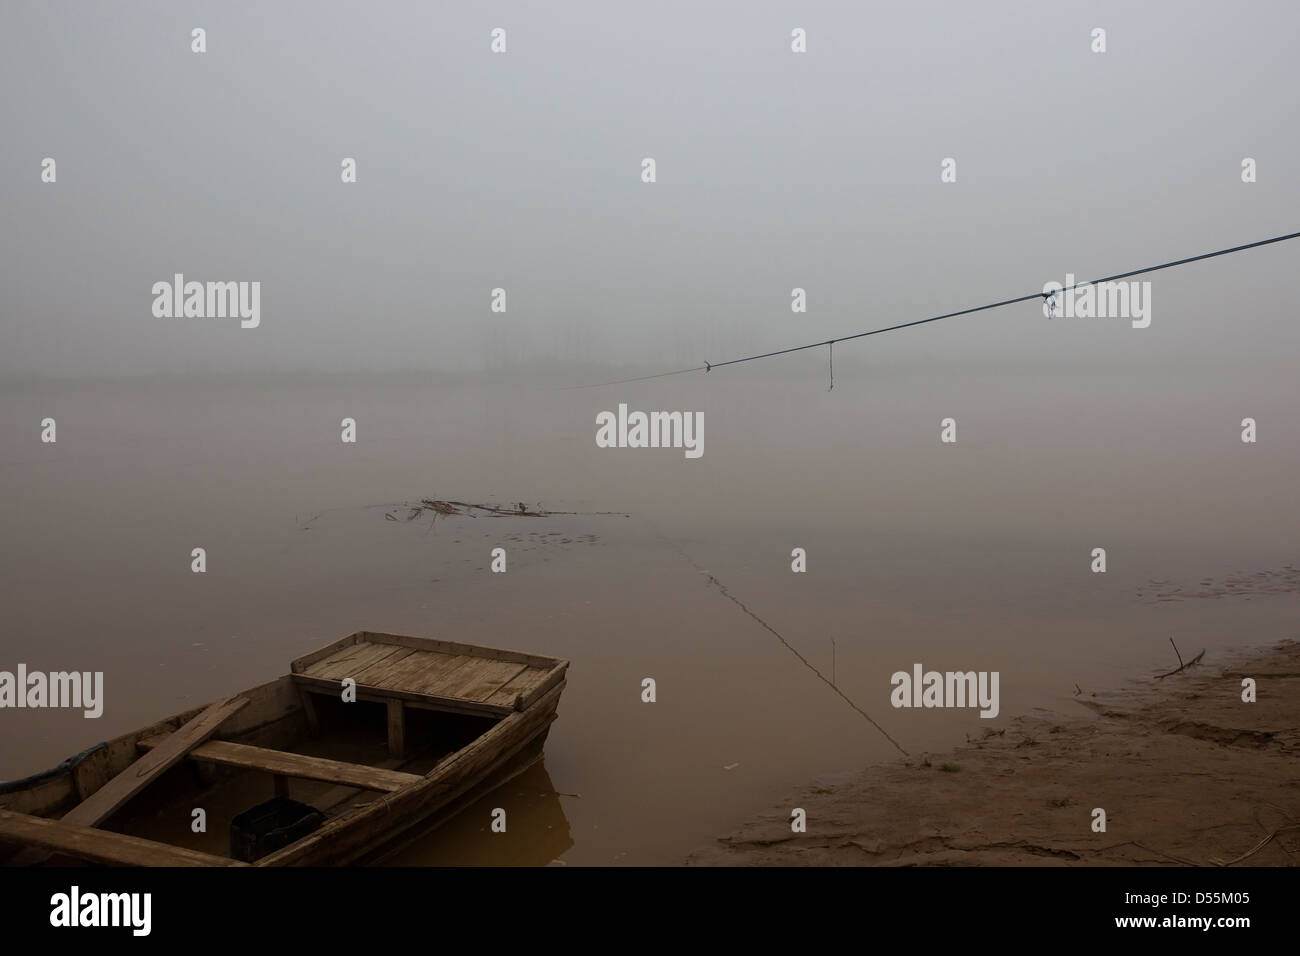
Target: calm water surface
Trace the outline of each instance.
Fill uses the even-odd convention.
[[[1297,501],[1293,384],[1284,372],[1097,371],[845,367],[828,393],[821,357],[786,361],[777,376],[746,370],[579,391],[515,379],[233,383],[0,386],[0,600],[5,622],[0,668],[104,670],[107,704],[98,722],[63,711],[0,711],[0,778],[37,772],[90,744],[286,672],[289,659],[361,628],[433,636],[568,657],[573,663],[543,764],[400,854],[397,864],[668,864],[819,774],[853,769],[895,753],[886,741],[771,634],[708,583],[708,571],[913,753],[942,749],[1036,707],[1069,708],[1074,688],[1110,687],[1172,666],[1171,635],[1186,655],[1296,636]],[[1001,671],[1001,716],[889,708],[889,674],[917,662],[928,668]],[[624,401],[632,408],[704,411],[704,457],[689,461],[677,450],[598,450],[595,415]],[[391,505],[424,497],[537,505],[569,511],[628,514],[386,521]],[[1260,421],[1260,444],[1242,445],[1239,422],[1247,414]],[[488,573],[491,548],[507,548],[508,573]],[[957,418],[958,443],[939,443],[939,420]],[[509,832],[489,832],[491,807],[507,808]],[[58,444],[39,442],[41,418],[58,420]],[[358,444],[339,442],[341,418],[358,420]],[[1092,548],[1108,549],[1108,573],[1089,573]],[[190,573],[192,548],[207,549],[208,573]],[[808,573],[790,573],[793,547],[807,549]],[[656,678],[658,703],[640,702],[642,678]]]

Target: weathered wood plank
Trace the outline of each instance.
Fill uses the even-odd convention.
[[[521,709],[527,709],[558,685],[563,684],[569,663],[566,659],[555,664],[539,683],[529,691],[524,692],[517,706]]]
[[[423,709],[496,717],[510,715],[514,707],[493,704],[486,702],[467,701],[390,688],[371,689],[359,684],[357,691],[357,700],[386,703],[389,699],[400,699],[410,706]],[[341,686],[339,681],[323,680],[303,675],[293,675],[293,680],[309,690],[337,698]]]
[[[302,687],[297,687],[296,691],[308,725],[309,732],[312,737],[318,737],[321,729],[319,717],[311,694]]]
[[[499,660],[513,660],[533,666],[550,667],[557,662],[555,658],[519,651],[442,640],[438,639],[370,632],[364,632],[361,639],[375,643],[389,643],[455,655],[464,655]]]
[[[357,672],[384,658],[391,656],[395,651],[394,646],[365,642],[360,642],[355,645],[345,648],[333,656],[318,661],[304,671],[305,675],[327,679],[341,679],[345,677],[354,677]]]
[[[389,754],[392,758],[399,759],[403,758],[405,753],[405,712],[402,700],[393,699],[387,702],[387,721]]]
[[[503,672],[501,680],[486,679],[479,685],[468,689],[464,695],[467,699],[478,701],[485,701],[492,697],[495,693],[528,670],[528,665],[519,665],[517,670]]]
[[[479,659],[471,656],[463,655],[440,655],[431,662],[431,666],[425,669],[408,689],[418,693],[429,694],[435,693],[434,689],[441,685],[460,669]]]
[[[152,866],[246,866],[242,862],[145,839],[9,811],[0,810],[0,839],[63,854],[94,863],[113,865]]]
[[[447,690],[460,681],[467,675],[474,672],[478,667],[491,663],[486,659],[466,656],[462,656],[450,660],[448,667],[436,675],[428,679],[418,688],[419,692],[433,696],[448,697],[456,697]]]
[[[333,656],[340,650],[347,646],[356,644],[361,636],[361,633],[354,633],[315,651],[296,659],[291,662],[291,673],[300,673],[305,671],[313,664],[325,658]]]
[[[114,777],[109,748],[105,745],[98,748],[73,768],[72,776],[78,800],[83,801]]]
[[[496,706],[503,706],[513,710],[524,694],[530,692],[544,680],[550,668],[545,668],[529,666],[522,672],[503,685],[486,698],[485,703]]]
[[[190,758],[245,769],[259,770],[282,776],[339,784],[379,792],[394,792],[424,779],[419,775],[282,751],[273,750],[225,741],[210,741],[191,752]],[[140,740],[140,747],[150,748],[159,738]]]
[[[334,785],[321,792],[312,794],[311,804],[330,816],[336,815],[342,810],[341,805],[349,801],[354,801],[365,792],[362,788],[351,787],[346,785]],[[378,769],[397,770],[405,761],[386,758],[372,765]],[[335,813],[330,812],[336,808],[340,808]]]
[[[426,675],[436,673],[440,668],[445,667],[449,656],[440,652],[420,651],[412,651],[412,653],[378,679],[368,674],[366,684],[377,687],[392,687],[413,690],[417,689],[425,679]]]
[[[236,697],[211,704],[198,715],[167,737],[159,746],[130,765],[62,818],[62,822],[91,827],[101,822],[117,810],[164,771],[185,757],[188,752],[211,736],[226,719],[248,703],[246,698]]]
[[[517,662],[485,660],[480,660],[470,667],[463,668],[456,673],[455,679],[441,692],[446,696],[472,700],[478,700],[526,667]]]
[[[374,686],[383,682],[385,678],[402,665],[407,658],[417,653],[415,650],[407,648],[398,648],[395,653],[381,659],[358,673],[346,675],[355,678],[358,683]]]

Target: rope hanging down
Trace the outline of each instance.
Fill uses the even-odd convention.
[[[631,383],[701,371],[710,371],[715,368],[755,361],[824,346],[833,346],[834,342],[851,340],[957,317],[1038,299],[1048,302],[1053,294],[1040,291],[995,302],[908,322],[746,357],[705,364],[700,366],[615,381],[568,387],[573,388],[589,388]],[[1300,231],[1288,234],[1124,272],[1088,281],[1077,282],[1057,290],[1056,294],[1084,287],[1118,280],[1299,238]]]

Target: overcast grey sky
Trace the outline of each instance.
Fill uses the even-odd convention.
[[[1032,291],[1070,271],[1086,278],[1300,229],[1300,135],[1296,123],[1300,5],[1293,3],[676,3],[7,3],[0,7],[0,268],[3,280],[0,373],[3,377],[478,367],[486,358],[673,367],[843,334]],[[1152,328],[1107,319],[1048,324],[1032,305],[869,339],[835,356],[1029,361],[1056,356],[1235,361],[1294,354],[1297,338],[1288,282],[1300,261],[1300,241],[1160,274],[1154,280]],[[189,279],[261,281],[261,327],[247,331],[232,319],[154,318],[150,287],[179,271]],[[807,288],[809,313],[791,314],[790,289]],[[489,312],[490,290],[507,289],[508,313]],[[358,183],[340,183],[342,158],[357,158]],[[489,51],[491,28],[507,29],[508,53]],[[1242,157],[1258,160],[1258,183],[1241,183]],[[958,160],[956,184],[938,180],[945,156]],[[807,30],[808,53],[790,52],[792,28]],[[1092,28],[1107,29],[1107,53],[1090,52]],[[191,53],[191,28],[207,30],[207,53]],[[641,158],[656,159],[658,182],[641,183]],[[45,156],[57,160],[57,184],[39,181]]]

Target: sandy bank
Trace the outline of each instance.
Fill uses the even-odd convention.
[[[1079,714],[1036,713],[943,755],[916,756],[854,774],[818,780],[784,804],[688,857],[690,865],[1296,865],[1300,854],[1300,643],[1292,641],[1228,662],[1211,660],[1163,680],[1145,681],[1115,693],[1079,696]],[[789,814],[797,806],[807,811],[807,833],[792,833]],[[1257,681],[1257,703],[1242,702],[1242,678]],[[1092,832],[1093,808],[1106,811],[1106,832]]]

